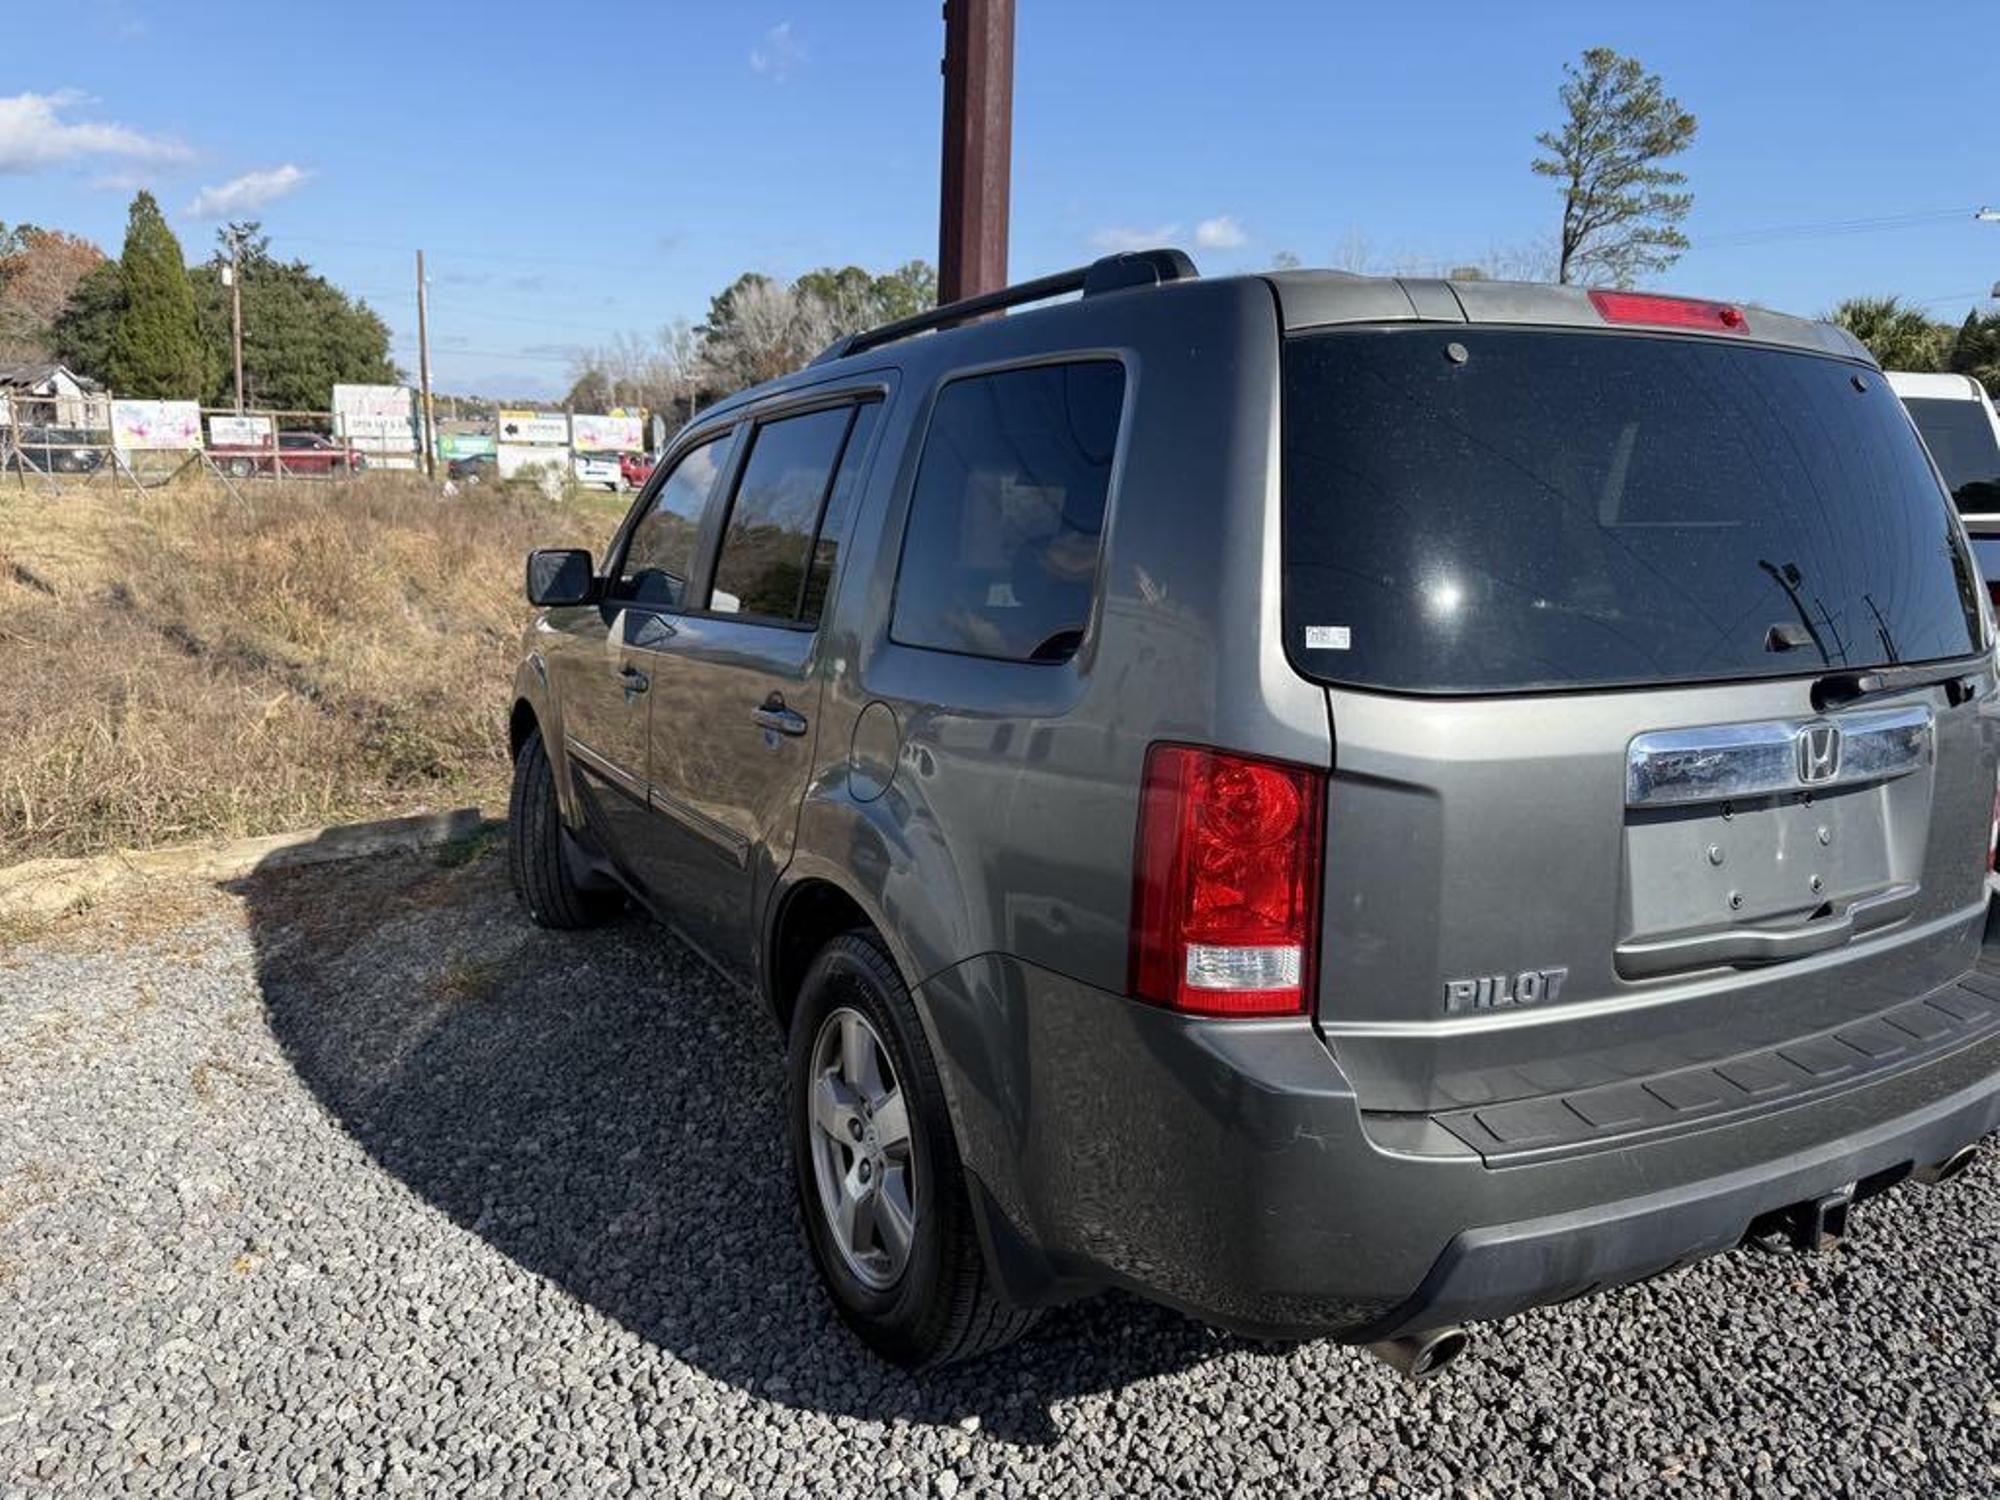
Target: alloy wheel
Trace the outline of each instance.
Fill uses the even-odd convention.
[[[882,1292],[895,1284],[908,1264],[921,1202],[913,1159],[905,1098],[886,1048],[868,1020],[857,1010],[840,1006],[827,1016],[814,1039],[809,1072],[809,1135],[818,1201],[833,1243],[849,1271],[869,1289]]]

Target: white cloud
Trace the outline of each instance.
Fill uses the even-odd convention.
[[[1247,242],[1247,236],[1233,216],[1223,215],[1198,222],[1194,232],[1194,242],[1197,248],[1204,249],[1222,250],[1242,248]]]
[[[120,169],[92,175],[87,183],[91,190],[118,193],[129,193],[152,186],[158,175],[157,170],[141,169]]]
[[[1097,230],[1090,236],[1090,242],[1095,249],[1107,253],[1154,248],[1170,245],[1181,227],[1175,222],[1152,227],[1113,226]]]
[[[204,187],[190,206],[189,213],[196,218],[219,219],[258,209],[290,193],[306,181],[311,174],[290,162],[276,168],[250,171],[222,185]]]
[[[753,72],[783,83],[807,57],[806,49],[794,33],[792,24],[788,19],[769,29],[759,44],[753,47],[749,55],[749,64]]]
[[[121,125],[103,122],[65,120],[62,113],[85,100],[72,90],[46,94],[26,93],[0,98],[0,173],[25,173],[90,158],[108,158],[139,162],[172,163],[185,161],[193,155],[187,147],[167,139],[151,137]]]

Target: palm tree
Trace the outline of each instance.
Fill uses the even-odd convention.
[[[1842,302],[1827,316],[1860,340],[1886,370],[1935,371],[1943,369],[1955,331],[1947,325],[1935,324],[1918,308],[1903,304],[1896,296],[1851,298]]]

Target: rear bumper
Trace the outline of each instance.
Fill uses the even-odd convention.
[[[1106,1285],[1124,1286],[1235,1332],[1266,1338],[1326,1334],[1360,1341],[1486,1318],[1632,1281],[1737,1245],[1760,1215],[1853,1186],[1866,1196],[2000,1127],[2000,1032],[1990,1030],[1952,1050],[1828,1096],[1665,1136],[1495,1168],[1474,1151],[1422,1154],[1388,1148],[1373,1136],[1334,1060],[1306,1020],[1238,1024],[1183,1018],[1000,956],[946,970],[920,988],[974,1187],[990,1262],[1017,1301],[1048,1302]]]

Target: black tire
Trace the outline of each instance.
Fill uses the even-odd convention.
[[[545,928],[567,930],[596,925],[616,913],[622,904],[615,893],[587,889],[575,883],[564,861],[562,827],[552,771],[539,729],[530,732],[516,759],[509,808],[509,865],[514,892],[532,921]]]
[[[240,479],[248,478],[252,475],[254,468],[252,461],[246,458],[232,458],[227,465],[227,472],[232,477]]]
[[[872,933],[855,931],[833,939],[819,952],[805,978],[792,1020],[788,1053],[788,1129],[798,1206],[814,1262],[843,1320],[879,1355],[905,1368],[922,1369],[974,1358],[1013,1342],[1033,1326],[1039,1312],[1005,1302],[985,1263],[937,1070],[908,993],[889,956]],[[814,1043],[827,1017],[843,1007],[861,1013],[880,1039],[904,1097],[918,1189],[909,1261],[887,1289],[872,1289],[847,1267],[821,1204],[813,1160],[811,1106]]]

